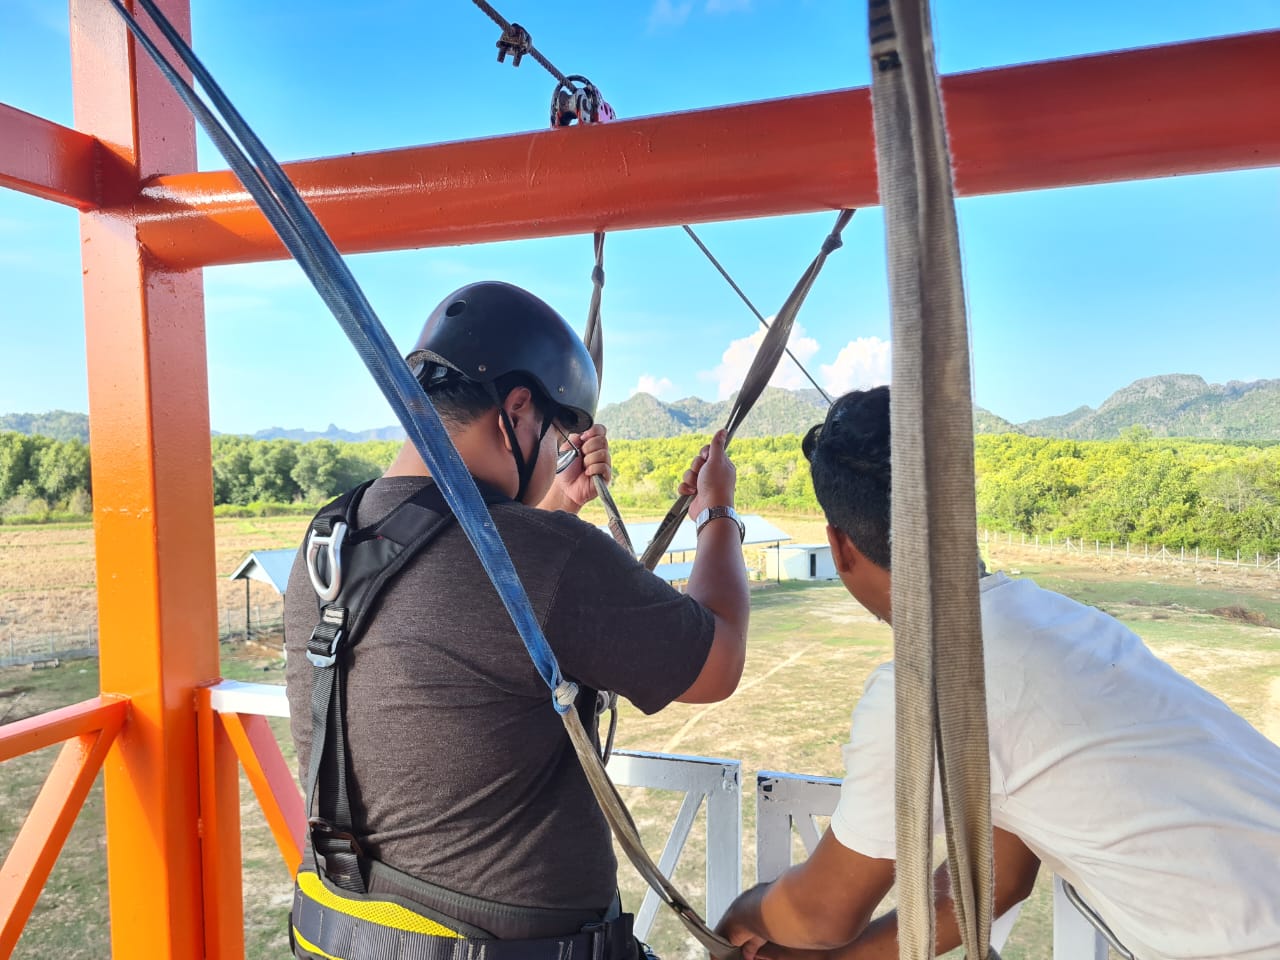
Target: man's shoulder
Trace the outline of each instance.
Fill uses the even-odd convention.
[[[512,502],[495,507],[493,512],[504,539],[512,550],[530,546],[544,553],[557,548],[569,552],[582,548],[593,550],[607,549],[614,543],[609,536],[577,516],[563,511],[543,510]]]

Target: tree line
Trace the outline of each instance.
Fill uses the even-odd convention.
[[[1280,446],[1158,439],[1135,427],[1118,441],[1059,440],[1013,434],[975,437],[978,522],[994,530],[1120,543],[1146,543],[1180,547],[1280,554]],[[258,440],[237,436],[212,437],[214,503],[218,513],[306,512],[363,480],[377,476],[391,463],[400,445],[395,441],[340,442],[330,441]],[[57,519],[90,513],[92,491],[88,448],[83,442],[0,432],[0,518],[7,522]],[[798,435],[737,439],[731,449],[738,473],[738,506],[749,511],[818,513],[818,507]],[[706,437],[686,434],[675,438],[613,441],[614,497],[625,511],[659,514],[672,502],[679,479]]]

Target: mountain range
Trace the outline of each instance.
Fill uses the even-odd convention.
[[[1133,426],[1143,427],[1153,435],[1241,441],[1280,441],[1280,379],[1210,385],[1199,375],[1174,374],[1140,379],[1114,393],[1096,409],[1084,405],[1066,414],[1016,424],[978,406],[974,410],[974,433],[1014,433],[1071,439],[1114,439]],[[598,418],[609,426],[610,436],[619,439],[660,438],[692,433],[707,434],[725,424],[733,399],[714,402],[692,397],[668,403],[646,393],[637,393],[624,402],[605,405]],[[738,433],[748,437],[803,433],[825,416],[826,403],[819,391],[767,388]],[[61,410],[42,414],[13,414],[0,416],[0,431],[41,434],[59,439],[88,439],[88,421],[86,415]],[[272,428],[256,431],[254,439],[332,440],[355,441],[404,439],[398,425],[362,431],[344,431],[331,424],[326,431]]]

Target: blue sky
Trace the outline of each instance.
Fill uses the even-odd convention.
[[[1280,377],[1280,171],[1272,169],[967,199],[959,203],[978,403],[1015,422],[1094,405],[1136,378],[1165,373],[1197,373],[1212,382]],[[543,127],[553,81],[530,60],[516,70],[494,62],[497,28],[467,0],[272,0],[194,0],[196,50],[280,160],[495,135]],[[623,118],[867,84],[863,5],[842,0],[645,0],[592,5],[500,0],[498,9],[529,28],[538,47],[562,70],[595,80]],[[318,298],[291,263],[269,263],[205,271],[212,427],[223,432],[250,432],[267,426],[368,428],[394,420]],[[666,399],[727,396],[745,369],[757,323],[678,228],[613,233],[607,246],[605,401],[624,399],[642,385]],[[0,323],[6,334],[0,412],[87,408],[77,214],[64,208],[0,189]],[[1280,27],[1280,0],[1085,2],[1069,5],[943,0],[934,4],[940,67],[949,72]],[[356,256],[349,261],[392,336],[408,347],[430,308],[455,287],[478,278],[503,278],[535,290],[581,327],[590,293],[591,238],[566,238]],[[857,214],[802,313],[792,348],[823,383],[839,390],[882,381],[887,374],[888,319],[881,216],[874,208]],[[64,124],[72,121],[66,6],[49,0],[0,2],[0,100]],[[775,312],[808,262],[833,218],[825,214],[701,225],[701,235],[766,314]],[[208,143],[201,141],[201,167],[224,166]],[[803,379],[784,361],[779,382],[800,387]]]

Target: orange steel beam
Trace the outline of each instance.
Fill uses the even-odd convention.
[[[94,498],[101,688],[131,697],[131,713],[104,768],[112,955],[165,960],[202,956],[205,952],[195,689],[218,676],[212,488],[203,298],[200,273],[162,270],[140,247],[130,219],[100,210],[81,215],[82,255]],[[70,0],[75,126],[100,141],[113,158],[103,190],[135,196],[143,180],[164,171],[196,168],[194,128],[190,116],[143,54],[136,54],[115,12],[102,0]],[[160,0],[168,16],[189,36],[188,0]],[[237,791],[232,781],[215,785],[218,790]]]
[[[82,735],[108,729],[118,730],[127,713],[129,705],[127,698],[100,696],[80,703],[0,726],[0,762]]]
[[[106,755],[124,720],[125,709],[99,712],[98,719],[106,720],[101,729],[79,734],[65,744],[34,803],[0,870],[0,956],[10,956],[71,829]]]
[[[239,782],[239,772],[235,750],[211,705],[209,687],[197,690],[198,732],[198,762],[200,782],[200,833],[203,850],[202,875],[203,883],[205,960],[244,960],[244,933]],[[227,784],[234,785],[236,789],[225,789]]]
[[[98,205],[96,172],[99,146],[95,139],[78,131],[29,114],[5,104],[0,104],[0,180],[1,186],[86,210]]]
[[[301,862],[304,838],[303,827],[306,817],[302,795],[292,772],[286,764],[266,718],[261,716],[225,713],[220,715],[223,725],[267,819],[270,828],[291,875],[295,875]]]
[[[287,170],[342,250],[356,252],[503,240],[868,206],[878,202],[868,91],[857,89],[620,122],[289,164]],[[1280,163],[1280,31],[1276,31],[954,75],[943,78],[958,193],[968,195],[1257,167]],[[151,253],[168,265],[186,267],[280,258],[285,253],[268,224],[229,172],[170,173],[148,182],[130,213],[139,217],[138,234]]]

